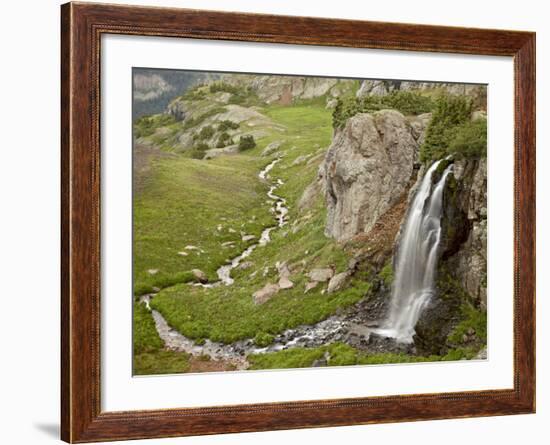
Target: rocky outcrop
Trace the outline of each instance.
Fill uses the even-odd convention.
[[[400,113],[394,110],[383,110],[372,114],[358,114],[349,119],[344,128],[335,137],[320,168],[320,173],[326,198],[328,213],[325,234],[339,241],[345,241],[360,233],[371,231],[379,217],[395,205],[407,190],[413,171],[418,144],[407,119]]]
[[[359,89],[356,94],[356,97],[361,98],[368,96],[381,96],[386,95],[394,91],[441,91],[453,95],[463,95],[471,97],[474,101],[474,104],[478,106],[486,106],[486,85],[455,83],[431,82],[405,81],[393,80],[367,80],[362,81]]]
[[[422,114],[408,117],[409,122],[411,127],[413,136],[417,142],[419,147],[423,144],[425,137],[427,128],[432,117],[432,113],[424,113]],[[418,161],[418,151],[415,157]]]
[[[382,80],[371,80],[367,79],[363,80],[356,94],[356,97],[361,98],[367,96],[382,96],[387,94],[394,90],[399,89],[400,81]]]
[[[353,87],[353,81],[351,80],[328,78],[295,76],[269,76],[247,75],[233,75],[229,74],[222,77],[222,81],[230,84],[250,87],[258,96],[263,101],[267,103],[276,103],[289,104],[298,99],[310,99],[326,95],[337,97]]]

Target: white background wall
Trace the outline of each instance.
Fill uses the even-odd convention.
[[[0,326],[1,418],[0,441],[11,444],[28,443],[35,445],[55,442],[58,436],[59,380],[59,0],[6,1],[2,6],[0,89],[0,188],[2,207],[0,219]],[[386,21],[531,30],[537,32],[538,122],[538,310],[538,369],[537,414],[495,418],[454,420],[204,437],[197,438],[154,440],[148,443],[206,444],[345,443],[362,443],[455,444],[492,442],[501,445],[516,443],[548,444],[548,424],[550,420],[550,356],[548,345],[550,326],[544,317],[550,317],[549,290],[550,238],[543,226],[550,216],[549,200],[545,194],[550,189],[550,177],[542,168],[550,163],[548,127],[545,123],[550,119],[549,95],[550,33],[545,2],[535,0],[511,1],[489,1],[393,0],[389,2],[278,0],[184,0],[135,0],[128,2],[118,0],[123,3],[361,19]]]

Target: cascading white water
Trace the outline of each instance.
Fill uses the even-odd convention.
[[[374,332],[387,337],[395,338],[398,342],[407,343],[413,342],[414,328],[423,310],[429,301],[435,290],[435,277],[441,233],[441,224],[443,191],[447,177],[452,169],[452,165],[446,168],[442,176],[432,190],[432,176],[441,161],[437,161],[427,171],[416,194],[407,216],[404,231],[401,237],[396,260],[389,316],[381,329],[375,329]]]

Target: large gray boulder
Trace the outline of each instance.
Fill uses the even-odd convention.
[[[414,160],[418,145],[407,119],[400,113],[394,110],[384,110],[371,114],[362,113],[354,116],[348,120],[343,130],[337,133],[320,169],[327,205],[328,213],[325,234],[339,241],[345,241],[360,233],[370,231],[380,216],[394,205],[408,189],[409,183],[413,172]]]

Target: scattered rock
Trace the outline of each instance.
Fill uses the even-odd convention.
[[[188,245],[183,249],[188,250],[201,250],[196,246],[192,245]]]
[[[296,158],[291,165],[292,166],[296,166],[301,164],[308,160],[308,158],[311,156],[305,155],[301,155]]]
[[[278,272],[280,278],[288,278],[291,274],[287,264],[285,260],[284,262],[277,262],[276,264],[276,268]]]
[[[282,145],[282,141],[274,141],[266,146],[264,150],[262,151],[261,156],[264,157],[268,156],[272,154]]]
[[[230,233],[236,233],[236,230],[232,228],[229,228],[228,231]]]
[[[234,241],[228,241],[223,243],[222,242],[222,247],[232,247],[236,244],[235,243]]]
[[[148,271],[147,271],[150,275],[154,275],[158,273],[159,270],[157,269],[148,269]]]
[[[192,272],[195,277],[200,283],[204,284],[208,282],[208,278],[206,274],[202,271],[198,269],[193,269]]]
[[[329,280],[334,276],[334,272],[333,269],[329,268],[321,268],[317,269],[314,269],[310,271],[307,275],[312,281],[321,282],[325,282]]]
[[[154,286],[152,287],[152,291],[156,293],[160,292],[161,288]]]
[[[330,280],[328,285],[327,292],[330,294],[337,291],[341,290],[346,284],[349,278],[350,274],[346,271],[347,272],[342,272],[333,276]]]
[[[243,242],[247,242],[252,240],[256,238],[254,235],[244,235],[243,234],[242,239]]]
[[[177,255],[184,256],[188,256],[188,253],[183,251],[181,251],[177,253],[179,254]]]
[[[315,288],[319,283],[320,282],[314,281],[312,282],[310,282],[306,283],[304,293],[306,293],[311,290]]]
[[[288,277],[284,276],[286,277],[281,277],[278,283],[279,288],[282,289],[289,289],[295,286],[294,285],[294,284]]]
[[[268,283],[261,289],[257,291],[253,294],[254,303],[258,305],[265,303],[275,295],[276,295],[279,290],[279,286],[276,284]]]
[[[241,263],[240,263],[238,267],[241,270],[246,270],[252,267],[255,264],[251,261],[245,261]]]

